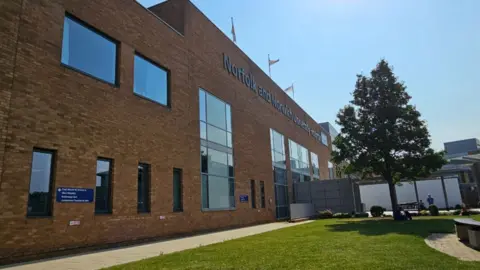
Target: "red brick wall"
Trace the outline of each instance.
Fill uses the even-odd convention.
[[[251,70],[258,83],[272,92],[298,115],[303,116],[312,128],[317,123],[291,100],[240,50],[191,4],[186,6],[185,38],[132,0],[24,0],[21,23],[19,28],[14,82],[12,90],[6,141],[4,165],[0,189],[0,261],[13,257],[70,248],[109,243],[232,226],[238,226],[275,220],[275,203],[270,151],[269,129],[273,128],[319,155],[322,178],[327,178],[328,149],[233,77],[223,69],[222,52],[227,53],[235,64]],[[200,154],[198,92],[200,86],[232,105],[233,142],[234,146],[236,210],[201,212]],[[94,203],[76,204],[54,203],[52,218],[26,218],[31,159],[33,146],[57,150],[57,156],[54,187],[95,188],[96,158],[100,156],[114,159],[112,192],[113,196],[113,213],[109,215],[94,215]],[[70,13],[120,42],[120,87],[114,87],[86,76],[60,65],[63,22],[65,11]],[[134,50],[171,70],[171,109],[159,105],[133,95],[133,68]],[[140,161],[151,164],[151,214],[137,214],[137,165]],[[265,181],[267,209],[251,209],[249,204],[239,202],[238,194],[250,194],[250,179]],[[172,168],[183,168],[184,213],[172,213]],[[2,26],[0,36],[15,40],[15,20],[8,18],[18,15],[20,1],[7,1],[8,12],[1,6],[0,21],[8,20],[13,26]],[[13,48],[12,41],[2,41],[0,65],[10,71],[13,63],[9,52]],[[8,75],[0,75],[0,94],[8,93]],[[0,102],[0,120],[5,123],[5,105]],[[80,226],[68,226],[69,220],[81,220]],[[257,204],[261,194],[257,190]]]

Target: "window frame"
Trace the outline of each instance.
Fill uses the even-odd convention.
[[[265,181],[261,180],[260,183],[260,208],[264,208],[266,207],[265,194]]]
[[[207,171],[207,173],[202,171],[202,154],[199,155],[200,163],[200,169],[201,209],[202,212],[222,211],[229,211],[236,210],[236,206],[237,204],[235,195],[236,193],[235,170],[234,145],[233,131],[234,127],[233,112],[231,104],[208,91],[202,87],[198,87],[199,98],[198,101],[199,106],[198,115],[199,131],[198,135],[200,140],[200,150],[202,147],[206,148],[207,158],[209,149],[211,149],[222,152],[227,153],[227,167],[230,168],[230,164],[228,160],[228,155],[232,156],[233,173],[228,172],[228,176],[212,174]],[[204,174],[207,178],[207,190],[209,181],[208,177],[210,176],[223,178],[228,181],[229,189],[231,184],[233,187],[233,204],[231,207],[211,208],[204,208],[203,201],[204,196],[209,196],[204,194],[203,185],[203,178]],[[227,117],[227,104],[230,108],[230,118],[231,131],[228,131],[228,122],[225,118],[225,127],[222,128],[208,122],[208,94],[219,100],[225,104],[225,117]],[[216,142],[208,140],[208,131],[206,131],[206,139],[201,138],[201,130],[200,126],[202,123],[206,125],[207,129],[209,125],[218,129],[226,133],[228,142],[228,133],[232,136],[231,146],[229,146],[227,141],[225,146]],[[200,100],[200,94],[201,90],[205,96],[205,104],[204,108],[205,120],[202,120],[200,111],[201,107]],[[208,168],[208,161],[207,166]]]
[[[32,153],[30,163],[29,187],[28,193],[26,217],[29,218],[49,218],[53,217],[54,192],[55,180],[56,162],[56,158],[57,150],[44,148],[34,147]],[[51,155],[50,175],[49,180],[49,193],[47,211],[45,214],[39,214],[37,213],[33,214],[29,214],[28,207],[30,203],[30,187],[32,179],[33,157],[35,152],[47,154]]]
[[[150,213],[151,211],[151,198],[150,194],[151,186],[151,168],[150,164],[142,162],[139,162],[137,166],[137,174],[138,172],[138,167],[142,166],[145,171],[146,169],[146,179],[142,179],[144,180],[144,186],[145,184],[144,190],[146,198],[144,198],[144,209],[139,209],[138,204],[139,202],[138,197],[138,177],[137,180],[137,213],[141,214],[146,213]]]
[[[179,168],[173,168],[172,181],[173,197],[172,195],[173,212],[183,212],[183,170]],[[180,207],[178,208],[176,208],[175,203],[175,198],[174,200],[175,193],[174,184],[173,184],[175,181],[175,177],[174,177],[176,172],[179,173],[179,186],[180,192],[179,190],[180,197],[179,199],[180,203]]]
[[[85,21],[70,13],[66,12],[64,15],[64,19],[62,27],[62,42],[60,58],[60,65],[64,67],[101,82],[109,85],[115,88],[120,88],[120,72],[121,70],[120,65],[121,55],[120,50],[121,42],[117,40],[105,33]],[[63,37],[65,22],[65,18],[68,18],[73,21],[79,24],[89,30],[111,42],[115,45],[115,79],[114,83],[105,80],[87,72],[79,69],[68,64],[63,63],[61,58],[63,53],[63,41],[64,35]]]
[[[149,58],[144,54],[137,50],[135,50],[134,53],[134,62],[135,60],[135,56],[137,56],[156,67],[166,72],[167,76],[167,90],[166,88],[167,94],[167,104],[163,104],[158,101],[152,99],[137,93],[136,94],[134,90],[135,82],[135,66],[133,63],[133,87],[132,91],[134,95],[138,97],[149,101],[157,104],[166,108],[171,109],[171,73],[170,69]]]
[[[271,151],[272,164],[274,167],[285,168],[286,168],[287,163],[287,159],[285,145],[285,137],[283,134],[272,128],[270,128],[270,137]],[[275,148],[275,133],[282,137],[282,148],[280,153],[279,150]],[[278,164],[275,160],[275,154],[280,154],[283,158],[283,162],[282,164]]]
[[[328,147],[328,136],[326,132],[325,134],[322,130],[321,135],[321,143],[326,146]],[[324,140],[325,138],[325,142]]]
[[[305,181],[305,177],[309,177],[308,178],[310,182],[312,178],[312,176],[311,151],[307,148],[293,140],[289,138],[288,140],[289,154],[290,167],[290,171],[292,178],[292,182],[293,180],[293,174],[296,173],[300,175],[300,182],[304,182]],[[293,151],[292,151],[292,145],[295,143],[298,157],[298,159],[291,154],[295,152]],[[306,156],[307,160],[305,164],[302,160],[303,155],[302,154],[302,150],[303,148],[306,152]],[[293,168],[292,163],[292,161],[299,164],[301,166],[298,168]],[[308,168],[308,172],[304,171]],[[307,166],[308,167],[303,167],[303,166]]]
[[[200,96],[199,99],[199,115],[198,119],[200,124],[199,128],[201,132],[201,128],[200,126],[202,123],[205,124],[205,139],[200,137],[201,140],[219,145],[223,147],[231,149],[233,153],[234,144],[233,133],[233,125],[234,121],[232,116],[233,112],[231,104],[227,102],[215,95],[201,87],[197,89],[204,92],[205,96],[205,106],[204,108],[205,120],[201,120],[200,107],[201,109],[200,102]],[[208,122],[208,95],[212,96],[225,104],[225,127],[220,127],[214,124]],[[209,140],[208,131],[209,126],[220,130],[226,133],[226,138],[225,145]],[[227,106],[230,107],[230,131],[228,130],[227,111]],[[231,144],[229,147],[228,145],[229,133],[231,138]],[[201,136],[200,134],[199,132],[199,136]]]
[[[317,154],[311,151],[310,152],[310,160],[312,171],[312,175],[314,179],[320,177],[320,176],[319,158]],[[312,156],[315,156],[316,158],[317,164],[314,164]],[[319,174],[315,174],[315,169],[317,169],[318,173]]]
[[[114,161],[112,158],[108,158],[100,156],[98,156],[96,160],[96,166],[98,161],[107,161],[110,163],[109,170],[109,175],[108,196],[108,206],[106,211],[97,211],[96,206],[96,190],[97,186],[95,186],[95,195],[94,193],[95,198],[94,209],[94,214],[97,215],[108,215],[113,213],[113,191],[112,193],[113,187],[112,188],[113,182],[113,171]],[[96,176],[97,172],[95,175]]]

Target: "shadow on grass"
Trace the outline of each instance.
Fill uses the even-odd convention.
[[[413,235],[424,238],[433,233],[454,233],[454,224],[453,220],[447,219],[423,219],[407,221],[397,221],[386,219],[367,219],[367,220],[339,222],[332,224],[326,226],[328,230],[336,232],[346,232],[357,231],[359,234],[369,236],[378,236],[392,233],[409,235]]]

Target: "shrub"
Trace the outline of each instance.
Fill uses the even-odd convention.
[[[352,216],[348,213],[336,213],[332,215],[334,216],[332,217],[337,218],[349,218]]]
[[[379,206],[375,206],[375,205],[370,208],[370,212],[373,217],[378,217],[382,216],[382,215],[384,212],[385,211],[383,207]]]
[[[343,214],[341,213],[335,213],[334,215],[333,213],[333,218],[341,218]]]
[[[360,212],[362,213],[355,213],[354,217],[359,218],[368,218],[369,216],[369,214],[365,212]]]
[[[456,204],[455,207],[455,209],[459,210],[463,208],[462,207],[460,204]]]
[[[462,210],[455,210],[454,212],[453,210],[453,215],[460,215],[461,211]]]
[[[439,215],[439,211],[437,206],[433,204],[429,206],[429,211],[432,216],[437,216]]]
[[[469,216],[470,215],[470,211],[463,209],[462,209],[460,213],[461,216]]]
[[[386,214],[384,214],[383,217],[392,217],[392,215]]]
[[[470,215],[479,215],[480,213],[480,211],[474,210],[470,210],[469,213],[470,211]]]
[[[323,211],[319,211],[319,218],[325,219],[330,218],[334,217],[333,216],[333,214],[331,210],[325,210]]]
[[[422,210],[419,212],[419,216],[428,216],[429,215],[429,211],[427,210]]]

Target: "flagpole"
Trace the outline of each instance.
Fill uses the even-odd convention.
[[[232,34],[232,38],[234,42],[235,44],[236,42],[236,35],[234,29],[234,24],[233,17],[231,17],[232,31],[231,29]]]
[[[271,71],[270,58],[268,53],[268,60],[269,72],[269,76],[271,79]]]
[[[292,86],[293,98],[295,101],[295,94],[294,85],[292,82]]]

